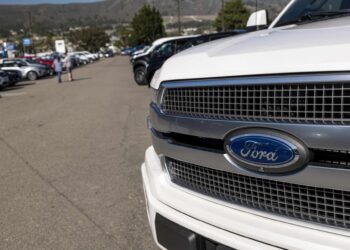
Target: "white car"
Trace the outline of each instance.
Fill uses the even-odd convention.
[[[293,0],[272,24],[266,29],[201,45],[182,52],[169,59],[155,75],[151,84],[154,92],[148,124],[152,134],[153,144],[146,152],[145,161],[141,168],[149,221],[154,239],[161,249],[299,249],[312,250],[349,249],[350,241],[350,53],[350,0],[333,1]],[[249,28],[262,28],[267,25],[267,11],[260,11],[253,14],[248,23]]]
[[[84,65],[91,63],[93,60],[89,55],[84,52],[70,52],[72,53],[68,53],[68,55],[74,55],[79,60],[80,64],[86,64]]]
[[[97,60],[97,56],[96,55],[86,51],[82,51],[84,52],[78,52],[81,53],[87,57],[90,61],[91,62],[93,62]]]

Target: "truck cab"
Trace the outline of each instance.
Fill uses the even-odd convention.
[[[153,93],[148,124],[152,138],[152,146],[146,150],[144,163],[141,168],[149,221],[154,240],[161,249],[179,250],[244,249],[349,249],[350,239],[350,94],[350,0],[292,0],[272,23],[268,26],[267,11],[263,10],[253,13],[247,24],[248,28],[257,31],[204,44],[186,50],[170,58],[155,74],[151,83]]]

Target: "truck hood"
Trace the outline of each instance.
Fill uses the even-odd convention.
[[[160,72],[156,74],[157,79],[153,82],[156,86],[163,81],[208,78],[241,76],[274,74],[341,71],[350,71],[350,17],[344,17],[330,20],[317,22],[296,26],[291,26],[280,28],[275,28],[224,39],[201,45],[185,51],[169,59],[163,66]]]

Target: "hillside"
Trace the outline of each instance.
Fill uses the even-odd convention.
[[[176,14],[176,1],[172,0],[105,0],[107,1],[97,3],[56,5],[51,4],[41,5],[0,5],[0,32],[2,33],[11,29],[18,30],[24,27],[28,29],[31,18],[33,26],[36,31],[45,30],[49,30],[53,28],[65,29],[72,26],[109,24],[129,21],[137,10],[142,7],[143,4],[147,2],[157,7],[163,15],[167,16]],[[182,15],[212,15],[217,13],[221,6],[221,1],[217,0],[183,0],[182,11]],[[279,11],[289,0],[261,0],[260,8],[265,8],[267,7],[275,12]],[[255,7],[255,0],[245,0],[246,5],[252,9]]]

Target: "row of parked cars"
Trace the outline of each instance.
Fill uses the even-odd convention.
[[[171,37],[162,38],[157,40],[150,46],[145,46],[141,49],[137,51],[133,51],[130,55],[133,68],[135,82],[139,85],[146,85],[150,84],[155,72],[162,67],[166,60],[167,60],[174,55],[187,49],[201,44],[220,39],[245,33],[245,30],[233,30],[235,31],[217,33],[202,35]]]
[[[54,69],[54,61],[56,57],[60,57],[65,61],[65,55],[60,55],[56,53],[39,57],[33,56],[26,56],[19,58],[6,59],[2,59],[0,63],[0,90],[4,90],[2,89],[13,86],[20,81],[27,80],[34,81],[41,78],[51,76],[55,74]],[[74,67],[77,67],[91,63],[92,63],[98,60],[102,57],[107,57],[103,54],[95,53],[96,54],[85,51],[75,52],[68,53],[68,55],[72,61]]]

